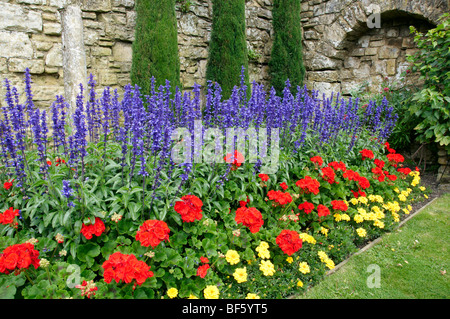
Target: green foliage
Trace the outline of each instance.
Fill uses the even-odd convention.
[[[206,73],[207,80],[218,82],[222,89],[222,93],[225,98],[229,98],[234,86],[239,85],[239,81],[242,67],[245,67],[245,82],[248,82],[248,56],[246,40],[245,13],[245,0],[213,0],[213,8],[212,27],[208,61]]]
[[[302,46],[300,18],[300,0],[275,0],[273,8],[273,20],[274,40],[271,57],[269,64],[271,79],[271,84],[280,95],[288,78],[291,84],[295,88],[302,85],[305,72],[302,55]]]
[[[413,63],[413,71],[420,72],[420,77],[424,82],[423,88],[414,94],[413,101],[410,111],[413,115],[419,118],[420,122],[415,128],[419,134],[419,139],[424,142],[432,141],[438,143],[445,148],[450,155],[450,87],[449,83],[450,79],[450,14],[446,13],[440,19],[440,24],[435,28],[428,31],[425,35],[419,32],[413,26],[410,31],[415,34],[414,40],[420,50],[414,55],[408,56],[407,60]]]
[[[175,12],[175,0],[161,1],[137,0],[135,8],[137,13],[135,35],[135,40],[133,43],[133,53],[131,75],[131,82],[140,86],[143,94],[149,94],[151,87],[151,78],[155,76],[156,82],[156,86],[165,85],[165,81],[169,80],[172,88],[181,87],[180,76],[180,65],[178,53],[177,28],[177,24]]]

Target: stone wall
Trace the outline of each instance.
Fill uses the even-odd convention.
[[[386,76],[395,78],[406,68],[405,55],[415,50],[408,28],[412,23],[423,31],[435,24],[441,13],[448,11],[449,0],[419,0],[415,1],[387,0],[303,0],[301,17],[305,66],[307,71],[305,80],[309,89],[317,89],[326,93],[341,91],[345,94],[362,80],[368,80],[374,90],[378,90],[380,81]],[[21,89],[25,66],[31,69],[35,103],[41,107],[48,107],[56,95],[64,93],[62,64],[61,31],[61,10],[69,0],[0,0],[0,78],[7,78]],[[121,88],[130,82],[131,61],[135,22],[134,0],[75,0],[81,3],[87,68],[87,72],[93,74],[101,87]],[[178,36],[182,83],[185,89],[191,89],[195,81],[204,86],[211,28],[212,0],[190,0],[190,6],[185,6],[183,2],[177,2]],[[246,0],[247,39],[250,59],[249,70],[250,80],[262,83],[268,88],[270,81],[268,66],[273,41],[272,18],[272,0]],[[375,12],[381,13],[381,28],[367,28],[367,21],[370,15]],[[0,92],[4,94],[3,85]]]

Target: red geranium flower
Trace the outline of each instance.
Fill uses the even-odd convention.
[[[320,217],[324,217],[330,215],[330,213],[329,209],[325,206],[321,204],[320,203],[317,207],[318,215]]]
[[[249,197],[247,195],[247,200],[245,201],[239,201],[240,207],[243,207],[247,205],[250,201]]]
[[[204,278],[207,274],[207,272],[210,267],[210,265],[208,264],[204,264],[200,266],[199,266],[197,270],[197,274],[196,275],[202,278]]]
[[[346,166],[342,161],[338,162],[337,161],[333,161],[328,164],[328,167],[332,167],[335,171],[340,170],[344,172],[346,171]]]
[[[35,250],[33,245],[30,243],[24,243],[22,244],[17,244],[7,247],[0,255],[0,273],[8,274],[14,270],[27,269],[32,265],[37,269],[40,264],[40,260],[38,259],[39,251]]]
[[[359,177],[360,176],[359,173],[349,169],[348,170],[347,169],[343,175],[343,177],[348,179],[350,181],[355,180],[353,181],[357,181],[357,180]]]
[[[337,183],[335,184],[339,184],[339,182],[335,181],[336,174],[335,174],[334,170],[330,167],[325,167],[321,169],[322,173],[322,178],[330,184]]]
[[[335,210],[339,210],[344,212],[347,211],[348,207],[348,206],[344,201],[340,200],[334,200],[332,201],[331,202],[332,208]]]
[[[193,195],[186,195],[181,198],[182,201],[177,201],[174,206],[175,211],[181,215],[183,222],[193,222],[202,218],[202,211],[201,206],[202,208],[203,203],[197,196]]]
[[[376,160],[375,158],[374,163],[378,168],[382,169],[384,167],[385,163],[384,161],[377,159]]]
[[[238,224],[242,223],[244,226],[249,227],[250,232],[253,233],[257,233],[260,229],[260,228],[264,223],[261,212],[255,208],[253,207],[242,207],[236,210],[236,212],[235,220]]]
[[[4,189],[8,190],[12,187],[14,179],[13,179],[11,180],[10,180],[4,183],[3,188],[4,186]]]
[[[362,154],[362,160],[365,160],[366,158],[373,159],[374,157],[374,155],[372,151],[367,149],[363,149],[363,150],[359,152]]]
[[[92,240],[92,235],[100,236],[105,230],[105,226],[103,222],[99,217],[95,217],[95,219],[94,224],[85,225],[83,222],[83,224],[80,233],[84,235],[86,239],[90,240],[91,238]]]
[[[313,163],[318,165],[320,168],[323,164],[323,159],[319,156],[315,156],[310,158],[311,162],[313,162]]]
[[[284,190],[285,190],[289,187],[288,186],[285,182],[281,183],[280,182],[280,187]]]
[[[312,178],[309,176],[305,176],[305,178],[301,179],[296,182],[296,186],[297,186],[302,189],[304,193],[312,193],[316,195],[319,193],[319,188],[320,184],[317,180]]]
[[[387,157],[389,161],[389,164],[393,165],[395,168],[399,162],[400,163],[404,162],[404,157],[400,154],[390,153],[392,154],[388,154]]]
[[[392,174],[393,175],[387,175],[387,178],[392,181],[395,181],[397,178],[397,176]]]
[[[242,154],[236,150],[235,149],[234,156],[230,153],[227,153],[224,159],[226,162],[227,163],[232,164],[232,166],[231,170],[235,170],[242,165],[245,161],[243,154]]]
[[[146,247],[150,246],[154,248],[159,245],[161,241],[165,240],[169,241],[169,236],[170,230],[167,225],[164,221],[154,220],[146,220],[140,227],[136,234],[135,239],[138,241],[140,241],[142,246]]]
[[[201,262],[206,264],[209,263],[209,259],[205,257],[201,256],[203,257],[200,257],[200,260]]]
[[[104,271],[103,275],[106,283],[110,283],[114,279],[118,283],[121,281],[128,283],[133,282],[131,281],[136,280],[136,284],[140,285],[145,282],[146,279],[153,277],[153,273],[150,268],[145,262],[137,260],[136,256],[132,254],[123,254],[120,252],[114,252],[102,265]]]
[[[265,174],[262,174],[262,173],[257,176],[264,182],[265,182],[269,180],[269,176]]]
[[[13,207],[8,208],[10,209],[5,210],[3,214],[0,213],[0,224],[7,225],[7,224],[11,224],[16,216],[20,216],[20,210],[18,209],[14,210]]]
[[[310,203],[305,201],[305,202],[299,205],[298,208],[300,210],[302,210],[307,214],[311,213],[314,209],[314,204]]]
[[[290,230],[282,230],[280,234],[278,235],[276,239],[276,243],[280,248],[283,252],[290,256],[299,250],[302,246],[302,239],[300,239],[299,235],[296,231]]]
[[[292,202],[292,198],[290,194],[288,192],[284,193],[281,191],[270,190],[267,194],[268,198],[271,200],[275,201],[278,205],[282,206]]]

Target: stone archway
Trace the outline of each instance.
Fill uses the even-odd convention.
[[[303,2],[302,18],[304,33],[304,58],[307,71],[306,82],[308,88],[318,90],[325,93],[338,92],[348,94],[350,89],[363,79],[369,80],[375,88],[380,82],[383,76],[397,76],[405,67],[405,55],[412,53],[413,47],[412,36],[409,35],[409,25],[415,25],[421,30],[427,30],[437,23],[438,19],[443,13],[448,11],[449,5],[448,1],[440,0],[421,0],[413,1],[391,0],[384,1],[380,0],[342,1],[330,0],[321,2],[313,1]],[[380,28],[369,28],[367,22],[373,13],[380,15]]]

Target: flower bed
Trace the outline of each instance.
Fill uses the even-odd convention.
[[[207,83],[205,103],[201,108],[200,87],[196,86],[191,94],[178,92],[170,96],[170,84],[152,89],[149,95],[140,94],[138,87],[126,86],[121,101],[118,93],[106,88],[99,96],[95,89],[95,82],[91,75],[86,99],[80,94],[71,120],[67,117],[68,106],[63,97],[57,96],[51,108],[51,136],[47,124],[47,112],[38,110],[33,106],[29,72],[25,72],[25,102],[20,102],[18,91],[5,81],[6,95],[2,110],[1,127],[3,206],[0,218],[0,284],[8,297],[46,298],[283,298],[318,282],[328,270],[357,250],[358,246],[393,228],[404,215],[410,214],[412,201],[424,196],[419,171],[405,166],[403,157],[390,147],[386,141],[397,118],[385,100],[379,105],[373,102],[363,109],[358,106],[358,100],[345,100],[338,96],[320,99],[318,93],[299,88],[295,97],[289,92],[289,82],[279,98],[272,89],[267,95],[262,86],[254,83],[250,92],[244,84],[235,88],[230,99],[223,102],[218,84]],[[225,134],[231,128],[258,132],[257,138],[249,134],[246,142],[236,142],[236,150],[220,149],[224,144],[218,138],[211,144],[207,137],[210,132],[225,136],[229,145],[235,135]],[[190,147],[181,162],[179,145],[184,143]],[[246,155],[255,138],[260,147]],[[186,128],[184,135],[173,136],[178,128]]]

